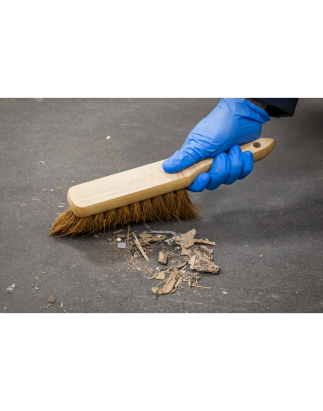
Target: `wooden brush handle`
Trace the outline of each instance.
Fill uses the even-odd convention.
[[[166,173],[161,166],[164,160],[95,180],[74,186],[70,188],[67,194],[67,198],[70,208],[76,216],[84,217],[113,209],[187,187],[191,184],[200,173],[209,171],[214,158],[209,158],[197,162],[180,172],[172,174]],[[256,162],[266,157],[273,149],[275,145],[275,140],[267,138],[259,138],[259,139],[241,146],[242,151],[252,151],[255,163]]]

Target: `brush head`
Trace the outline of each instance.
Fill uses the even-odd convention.
[[[77,217],[70,208],[60,215],[54,222],[49,235],[66,236],[66,235],[75,236],[81,234],[85,234],[94,233],[105,230],[114,229],[119,226],[124,226],[130,223],[137,223],[149,221],[175,220],[201,218],[201,214],[199,209],[189,197],[185,188],[179,190],[111,210],[110,210],[86,217]]]

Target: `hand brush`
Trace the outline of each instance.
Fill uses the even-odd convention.
[[[62,236],[92,233],[107,229],[123,226],[129,223],[137,223],[146,221],[192,219],[201,217],[200,211],[189,197],[185,188],[189,186],[200,173],[209,171],[214,158],[207,158],[196,163],[177,173],[171,174],[165,172],[162,167],[163,160],[157,162],[71,187],[66,195],[70,208],[61,214],[55,221],[49,234]],[[241,145],[242,151],[252,151],[255,163],[266,157],[273,149],[275,145],[275,139],[260,138],[255,141]]]

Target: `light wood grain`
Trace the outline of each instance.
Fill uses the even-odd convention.
[[[137,168],[112,175],[74,186],[70,188],[67,194],[67,198],[70,208],[76,216],[84,217],[117,208],[180,189],[188,187],[201,172],[208,172],[214,159],[205,159],[198,162],[178,173],[170,174],[165,172],[162,167],[163,160]],[[266,157],[273,149],[275,145],[275,139],[259,138],[258,140],[242,145],[241,148],[243,152],[248,150],[252,152],[256,162]]]

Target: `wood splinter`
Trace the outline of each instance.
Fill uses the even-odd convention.
[[[145,261],[149,261],[149,260],[145,252],[141,246],[135,234],[133,233],[132,233],[135,239],[135,243],[139,250],[142,253],[143,257],[147,260]]]

